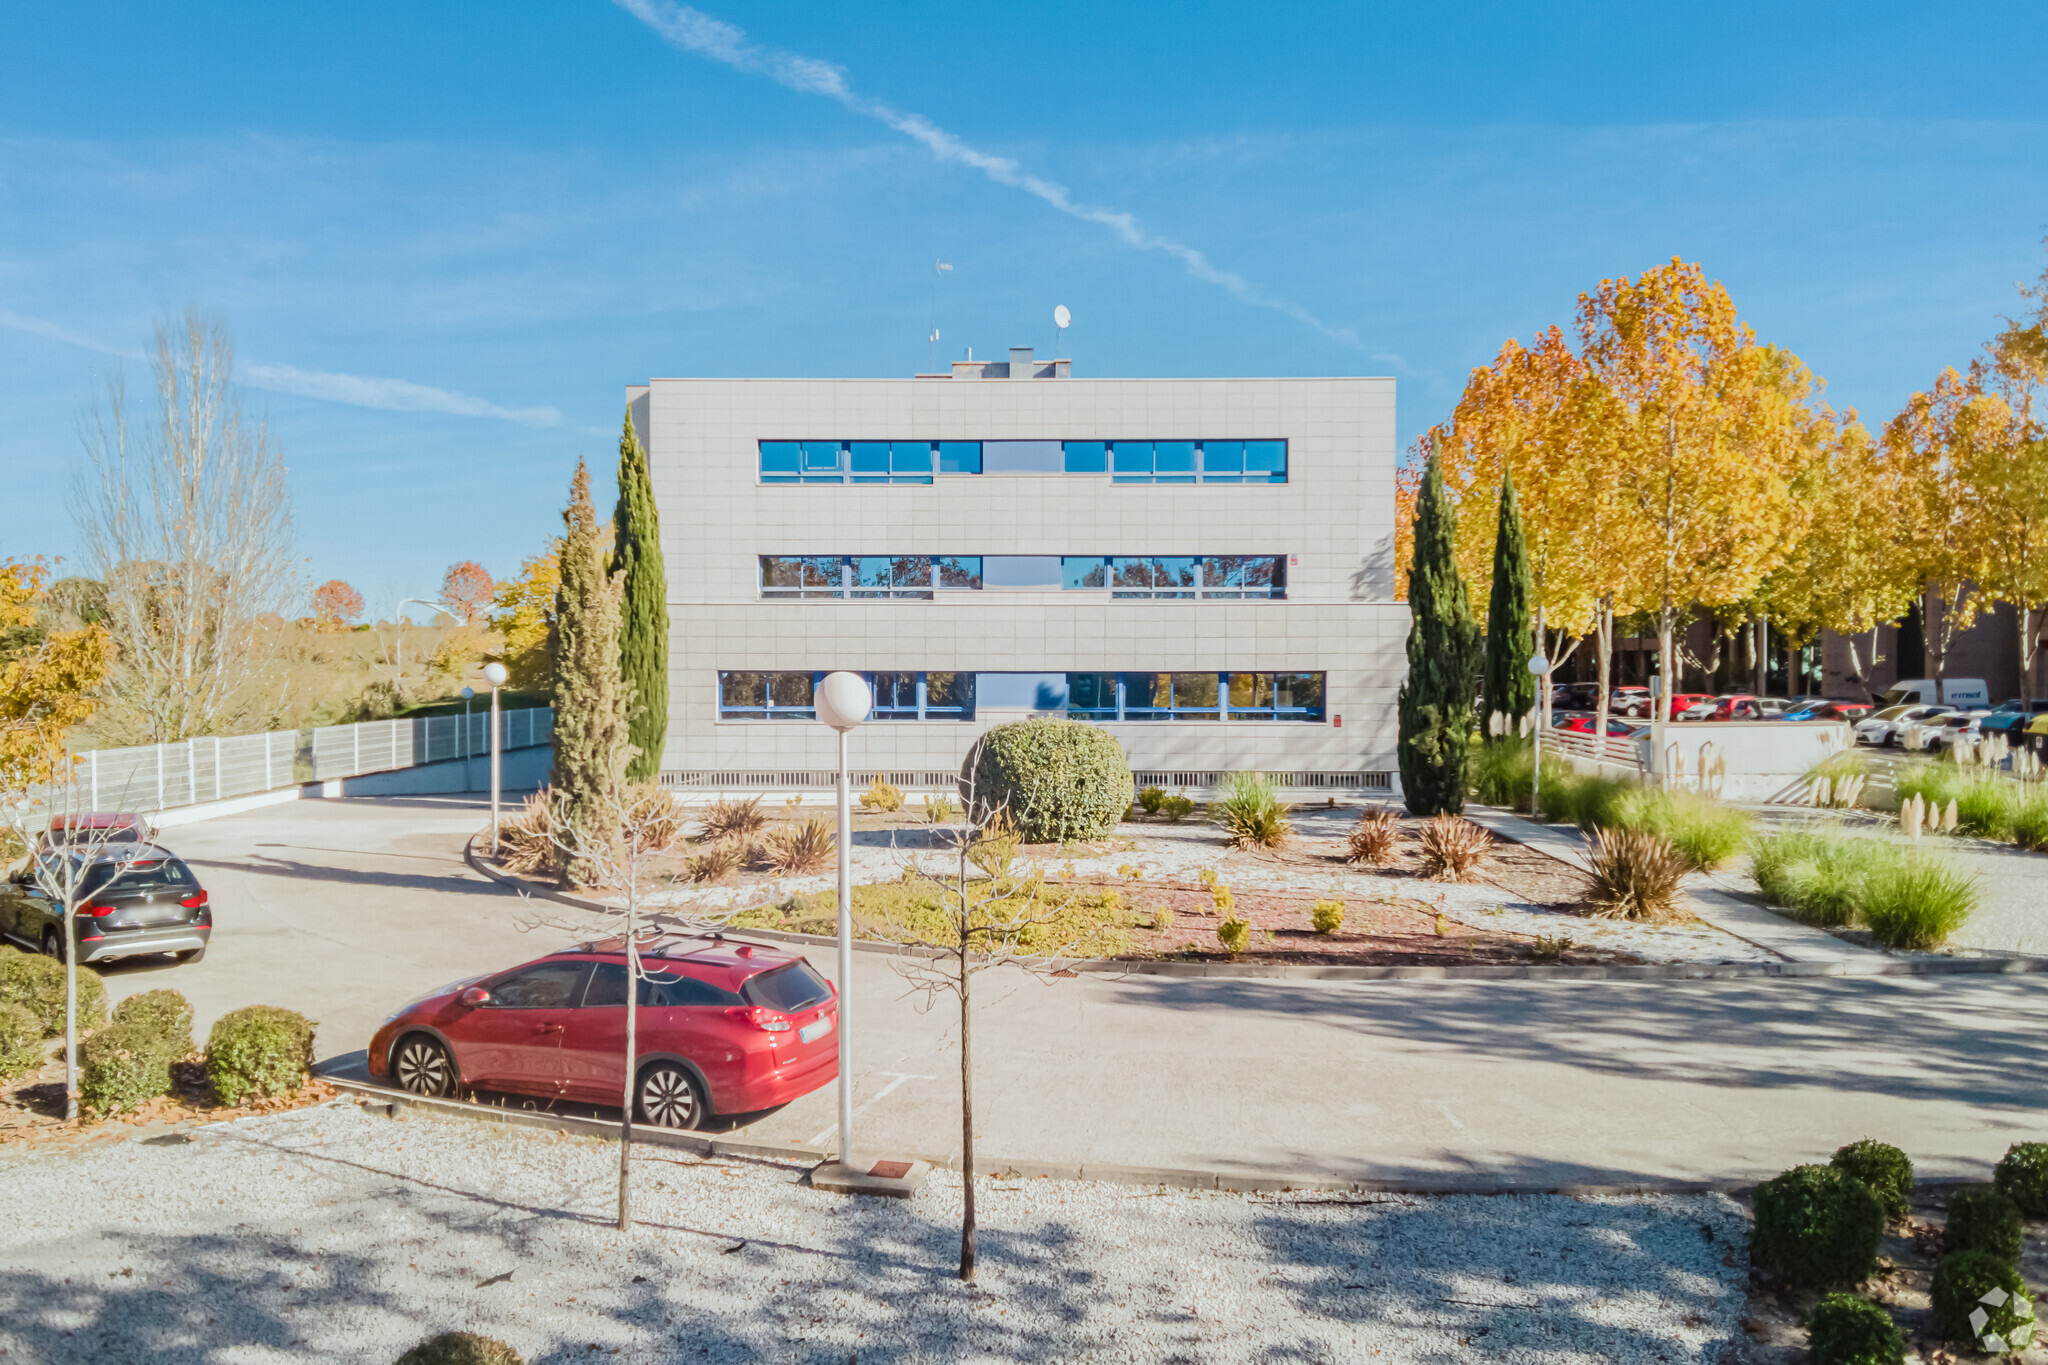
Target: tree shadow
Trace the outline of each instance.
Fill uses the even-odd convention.
[[[316,881],[395,890],[446,892],[499,898],[509,893],[496,883],[474,877],[460,862],[448,862],[449,872],[439,875],[390,871],[351,869],[252,852],[237,860],[216,860],[188,857],[183,860],[196,868],[215,869],[297,881]],[[381,857],[380,853],[366,852],[364,856]]]

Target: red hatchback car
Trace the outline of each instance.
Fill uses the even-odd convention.
[[[661,1127],[695,1129],[714,1113],[751,1113],[787,1103],[837,1078],[837,1008],[835,988],[800,957],[719,938],[669,936],[642,948],[637,1017],[636,1120]],[[419,1095],[445,1096],[468,1087],[617,1106],[623,1096],[627,966],[621,939],[584,944],[499,973],[454,983],[397,1011],[375,1032],[367,1057],[370,1074]]]

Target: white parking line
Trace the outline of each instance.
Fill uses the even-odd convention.
[[[937,1077],[883,1071],[879,1074],[895,1078],[877,1093],[855,1107],[854,1114],[859,1115],[909,1080],[933,1080]],[[809,1139],[805,1145],[815,1146],[827,1138],[836,1134],[839,1125],[835,1122]]]

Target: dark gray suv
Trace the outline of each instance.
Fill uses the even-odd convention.
[[[15,866],[0,889],[0,935],[63,961],[67,951],[62,932],[64,885],[73,884],[81,890],[73,937],[81,963],[148,954],[172,954],[181,962],[194,962],[204,956],[212,926],[209,897],[187,865],[167,851],[153,845],[110,844],[86,853],[49,848]]]

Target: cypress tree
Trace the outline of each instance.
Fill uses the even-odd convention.
[[[1408,595],[1412,623],[1407,643],[1409,672],[1398,697],[1398,756],[1407,809],[1418,816],[1461,812],[1465,801],[1468,748],[1473,720],[1473,696],[1481,659],[1481,639],[1455,559],[1455,510],[1444,488],[1436,452],[1432,447],[1418,501]]]
[[[629,405],[619,446],[618,499],[613,521],[615,540],[609,567],[614,575],[623,575],[622,625],[618,647],[623,678],[631,690],[627,725],[630,741],[637,750],[626,771],[632,781],[646,781],[658,774],[663,754],[667,721],[669,646],[665,572],[660,545],[659,524],[646,457],[637,435]]]
[[[565,532],[560,551],[561,579],[551,640],[555,668],[554,717],[553,812],[567,842],[587,849],[618,836],[616,800],[631,749],[627,731],[627,689],[619,669],[622,575],[608,574],[586,466],[578,460],[569,504],[563,514]],[[565,884],[588,884],[591,869],[579,859],[558,867]]]
[[[1502,481],[1492,586],[1488,612],[1483,690],[1485,711],[1503,713],[1514,723],[1534,708],[1537,679],[1527,671],[1527,661],[1535,650],[1531,611],[1532,582],[1511,474],[1505,473]]]

